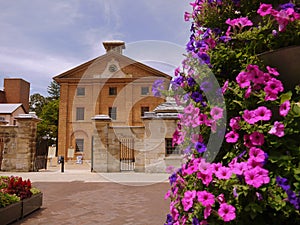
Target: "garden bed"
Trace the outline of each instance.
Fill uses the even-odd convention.
[[[42,205],[43,194],[41,193],[37,193],[39,194],[32,195],[32,197],[28,198],[18,202],[14,203],[2,208],[0,208],[0,217],[1,225],[3,225],[11,223],[20,219],[39,209]]]

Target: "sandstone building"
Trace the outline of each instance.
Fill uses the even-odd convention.
[[[105,172],[122,170],[122,161],[130,160],[136,164],[132,167],[127,163],[128,168],[137,171],[146,171],[147,164],[153,164],[158,158],[163,159],[166,155],[166,146],[171,149],[170,143],[176,124],[177,117],[173,115],[168,119],[168,127],[161,127],[156,132],[149,121],[149,118],[155,118],[157,124],[162,124],[162,120],[160,120],[152,113],[157,107],[165,102],[165,98],[159,98],[152,95],[151,90],[153,82],[158,79],[164,80],[166,88],[170,85],[171,76],[125,56],[122,52],[126,44],[122,41],[109,41],[103,43],[107,53],[54,77],[55,81],[60,84],[60,95],[58,141],[58,155],[64,156],[67,160],[74,159],[79,156],[92,161],[92,170]],[[151,142],[159,143],[152,152],[148,151],[148,159],[146,154],[147,146]],[[148,138],[149,142],[145,142]]]

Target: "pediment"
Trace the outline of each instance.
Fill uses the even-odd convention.
[[[61,74],[54,77],[54,78],[58,83],[62,80],[69,79],[85,79],[83,78],[92,79],[97,79],[120,78],[138,78],[150,76],[165,77],[163,78],[171,79],[171,76],[153,68],[129,58],[123,55],[113,52],[109,52],[109,53],[89,61],[67,71]]]

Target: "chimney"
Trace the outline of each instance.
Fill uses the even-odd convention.
[[[113,40],[109,41],[104,41],[103,43],[104,49],[105,47],[107,54],[109,51],[113,51],[116,52],[120,54],[122,54],[123,49],[125,49],[125,43],[124,41],[116,40]]]
[[[30,87],[30,83],[20,78],[4,78],[4,90],[7,103],[21,103],[23,106],[27,114],[29,111],[29,103]]]

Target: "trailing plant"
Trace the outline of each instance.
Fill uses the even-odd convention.
[[[262,3],[258,1],[197,0],[191,4],[194,12],[185,14],[186,21],[192,19],[191,38],[187,46],[187,54],[181,68],[175,69],[175,78],[170,91],[163,91],[163,81],[156,81],[152,88],[155,95],[165,94],[173,96],[178,104],[184,106],[184,112],[179,115],[178,126],[173,137],[173,143],[179,145],[185,153],[185,163],[173,172],[169,179],[171,187],[165,197],[171,199],[170,212],[167,217],[166,224],[256,224],[263,225],[300,224],[300,146],[299,142],[300,120],[300,86],[296,86],[294,90],[285,91],[277,69],[263,64],[257,56],[261,52],[299,43],[299,25],[300,15],[295,4],[276,1]]]

